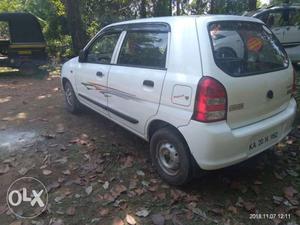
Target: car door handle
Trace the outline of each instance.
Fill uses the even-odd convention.
[[[102,72],[98,71],[96,74],[96,76],[100,77],[104,77],[104,74]]]
[[[150,87],[154,87],[154,82],[150,80],[144,80],[143,85],[144,86]]]

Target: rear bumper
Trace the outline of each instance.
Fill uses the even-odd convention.
[[[180,132],[183,134],[193,156],[201,168],[205,170],[213,170],[229,166],[238,163],[256,155],[273,146],[283,139],[291,131],[297,108],[296,101],[292,98],[288,107],[280,113],[274,116],[259,122],[241,128],[231,129],[226,122],[221,122],[210,124],[206,124],[191,120],[189,125],[179,128]],[[264,136],[267,133],[275,130],[278,131],[278,136],[273,140],[254,150],[250,150],[250,145],[256,137]]]

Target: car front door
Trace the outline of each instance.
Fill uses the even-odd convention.
[[[286,31],[284,43],[291,45],[300,44],[300,9],[291,8],[289,11],[289,23],[287,27],[286,26]]]
[[[157,113],[159,107],[161,94],[164,80],[166,73],[167,50],[169,33],[169,29],[167,25],[153,24],[139,24],[135,26],[131,24],[124,33],[124,39],[120,48],[118,56],[115,63],[111,68],[108,81],[108,93],[109,91],[108,106],[109,112],[112,119],[124,125],[129,129],[142,136],[145,132],[145,125],[148,120]]]
[[[110,68],[110,64],[114,53],[115,47],[118,41],[120,34],[119,32],[113,33],[110,32],[102,34],[93,41],[85,50],[85,56],[84,62],[79,63],[78,68],[76,72],[76,83],[78,95],[81,101],[95,110],[107,115],[107,96],[106,94],[108,78]]]

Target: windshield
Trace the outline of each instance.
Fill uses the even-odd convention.
[[[270,30],[263,24],[251,22],[233,21],[221,21],[212,23],[208,27],[212,45],[215,61],[218,67],[228,74],[237,77],[269,72],[283,69],[288,66],[288,58],[284,50],[279,42]]]

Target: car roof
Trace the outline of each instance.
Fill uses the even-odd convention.
[[[179,16],[158,17],[148,18],[138,19],[120,22],[111,24],[105,27],[104,29],[115,26],[121,25],[125,25],[141,23],[166,23],[172,25],[179,21],[186,22],[195,22],[195,20],[200,20],[208,23],[214,21],[230,20],[228,21],[235,20],[246,21],[262,23],[261,21],[255,18],[249,17],[230,15],[212,15],[206,14],[208,15],[199,15]]]

